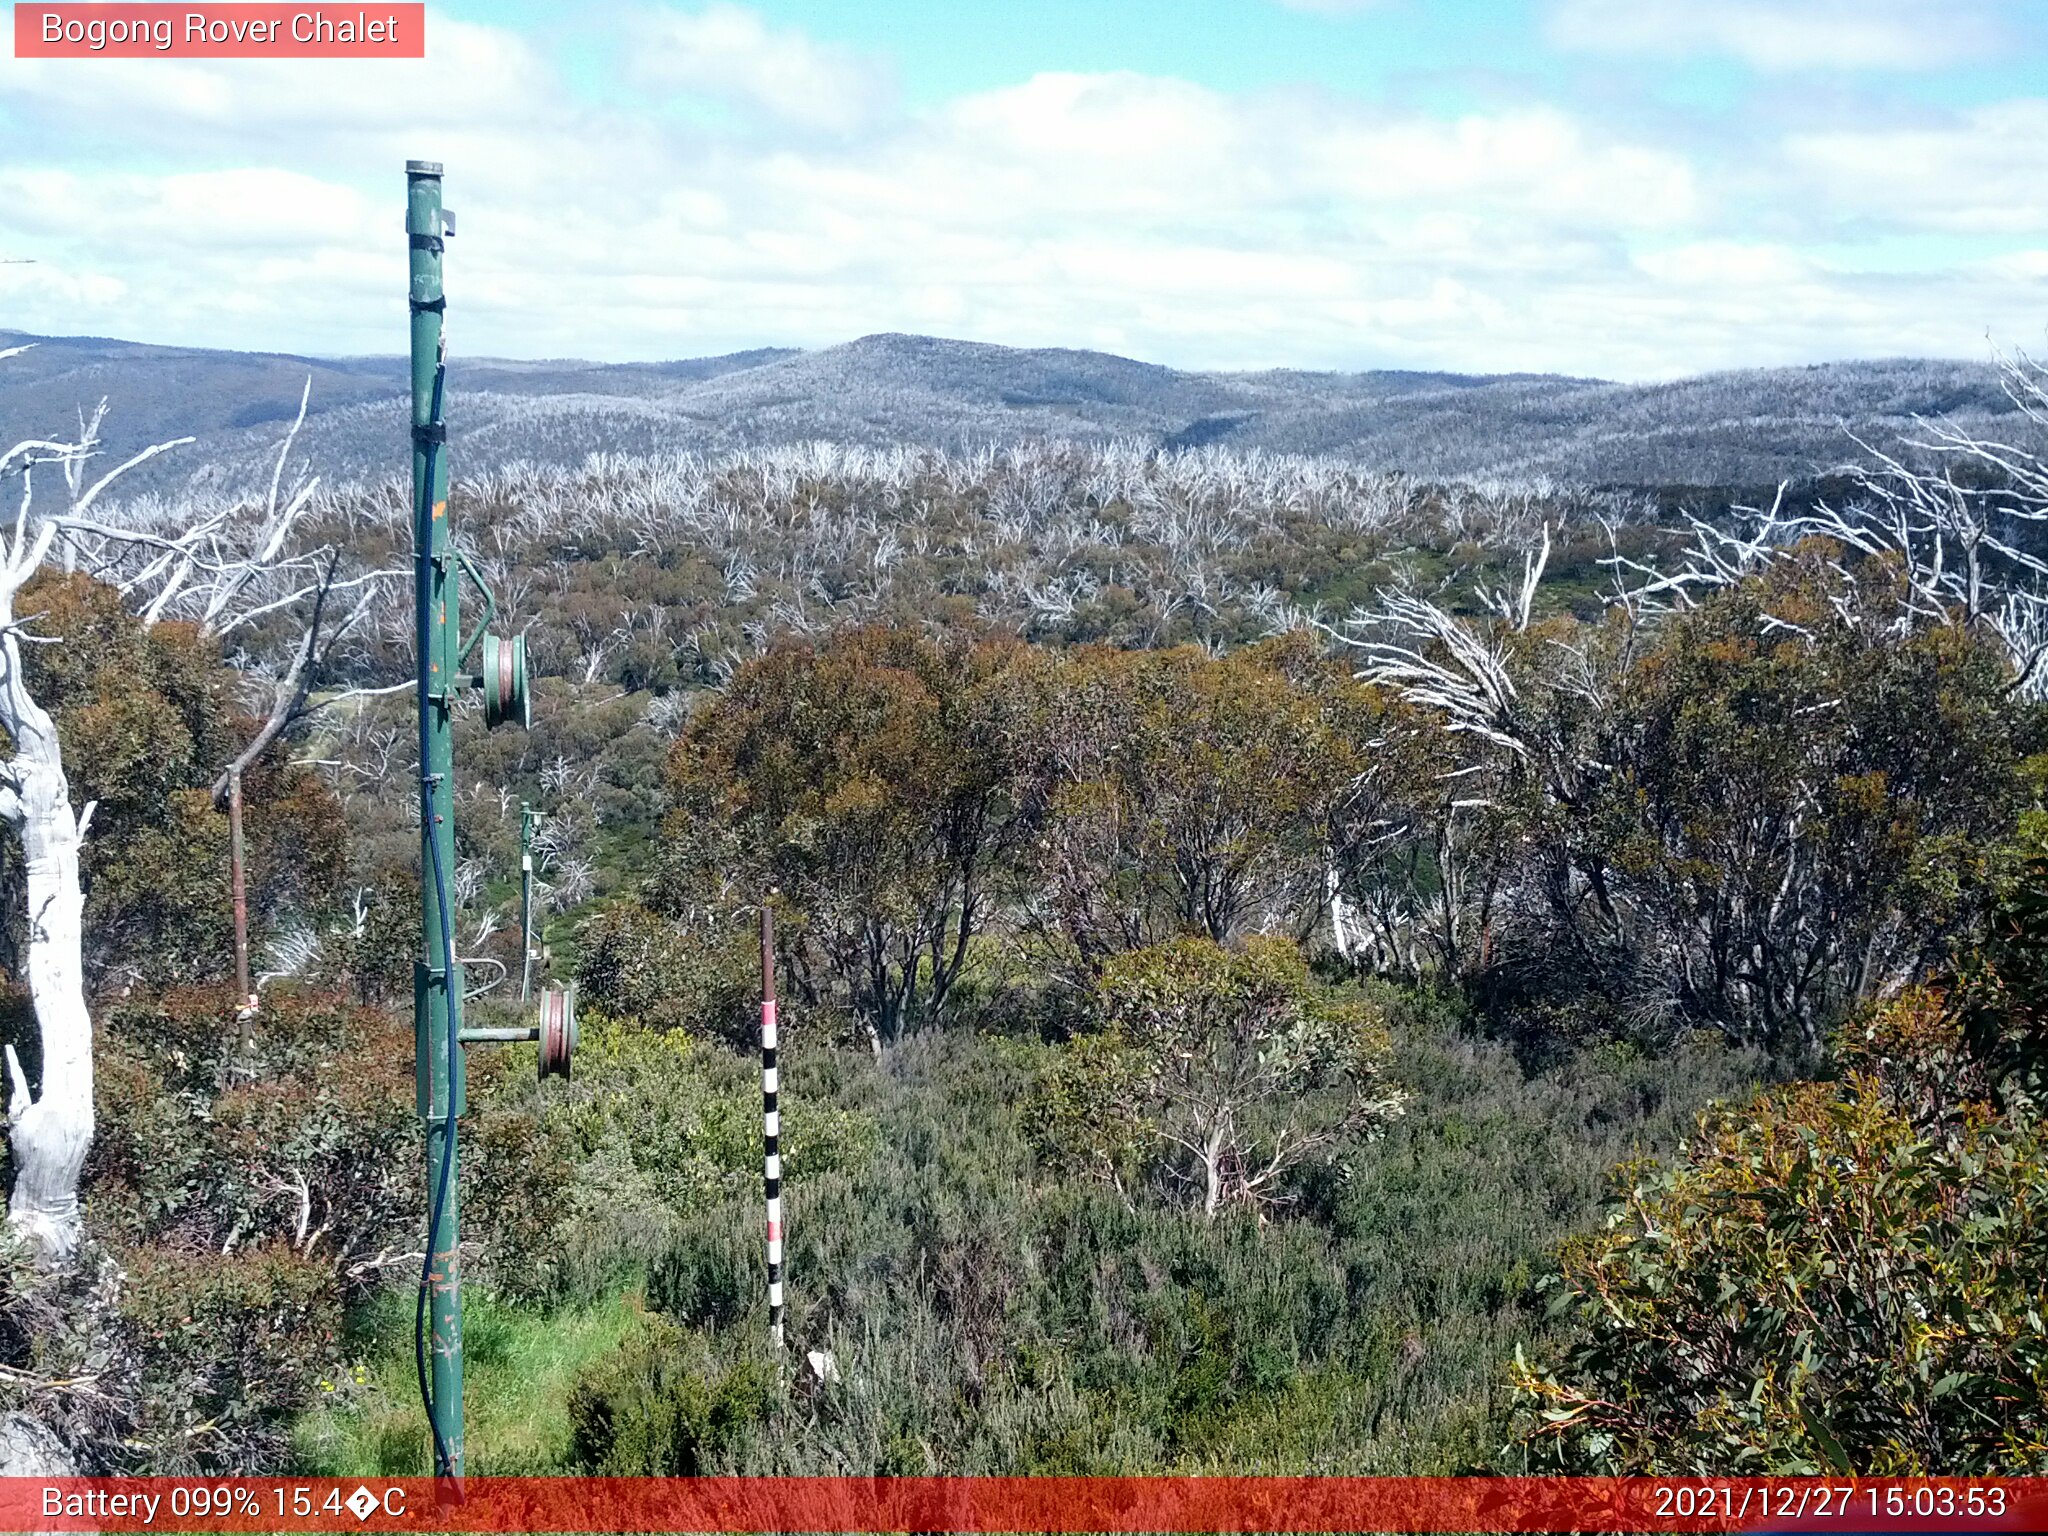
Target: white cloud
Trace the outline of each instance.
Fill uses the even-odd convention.
[[[1557,0],[1548,21],[1548,38],[1560,47],[1606,53],[1672,57],[1703,53],[1726,54],[1761,70],[1928,70],[1984,55],[1996,46],[2000,35],[1995,9],[1983,0]]]
[[[424,60],[314,59],[285,62],[243,59],[11,59],[0,79],[0,99],[32,113],[58,149],[67,135],[82,139],[105,137],[130,150],[175,144],[195,156],[253,134],[272,135],[273,150],[301,154],[318,149],[329,135],[384,131],[402,122],[410,133],[479,124],[531,124],[533,110],[555,92],[553,73],[528,41],[505,30],[455,20],[432,10],[428,18],[429,56]]]
[[[0,202],[12,209],[12,224],[37,238],[75,237],[81,228],[119,230],[123,238],[157,252],[174,249],[297,252],[366,237],[387,223],[360,193],[296,173],[267,167],[155,176],[124,174],[92,176],[68,170],[0,169]]]
[[[2006,253],[1986,260],[1979,265],[1986,274],[2009,280],[2039,284],[2048,283],[2048,247]]]
[[[793,28],[771,29],[756,12],[720,2],[697,12],[656,11],[639,14],[629,32],[630,69],[637,82],[657,87],[678,87],[743,102],[791,124],[844,132],[862,126],[893,97],[893,84],[885,66],[851,49],[822,44]]]
[[[1696,219],[1704,198],[1690,163],[1670,151],[1622,142],[1590,132],[1563,111],[1536,107],[1465,116],[1449,122],[1426,118],[1302,124],[1301,148],[1330,184],[1363,205],[1420,204],[1455,211],[1469,207],[1498,214],[1512,209],[1530,223],[1588,224],[1613,230],[1667,227]]]
[[[1943,120],[1909,125],[1806,130],[1789,136],[1785,146],[1788,167],[1805,181],[1800,193],[1817,207],[1902,227],[1943,230],[1972,236],[2048,233],[2048,99],[2000,103],[1970,110]]]
[[[1820,274],[1815,264],[1800,254],[1782,246],[1711,239],[1639,254],[1634,262],[1640,270],[1661,281],[1723,292],[1739,290],[1777,294],[1814,281]]]
[[[426,62],[269,66],[232,61],[20,65],[0,73],[0,112],[13,152],[0,172],[0,250],[39,262],[0,270],[0,314],[23,329],[298,351],[395,351],[402,347],[400,167],[409,155],[444,159],[462,227],[449,255],[452,344],[474,355],[673,357],[773,343],[815,345],[894,328],[1022,344],[1099,346],[1187,366],[1546,368],[1640,378],[1812,356],[1981,351],[1983,337],[2039,331],[2039,261],[2017,257],[1879,277],[1809,259],[1799,242],[1857,231],[2041,230],[2048,104],[2017,103],[1913,123],[1804,129],[1737,168],[1558,106],[1534,101],[1450,118],[1311,90],[1233,93],[1141,73],[1050,73],[913,111],[897,106],[871,65],[729,8],[654,18],[674,47],[642,59],[685,97],[706,92],[747,107],[740,122],[577,97],[546,56],[514,33],[433,19]]]

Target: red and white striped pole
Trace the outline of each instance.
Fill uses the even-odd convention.
[[[775,996],[772,900],[776,892],[771,890],[761,909],[761,965],[762,969],[761,1048],[764,1118],[764,1188],[766,1207],[767,1280],[771,1342],[778,1353],[784,1348],[783,1243],[778,1095],[779,1091],[777,1005]]]

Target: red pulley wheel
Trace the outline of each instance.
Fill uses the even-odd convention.
[[[553,1074],[569,1079],[577,1031],[575,1017],[573,984],[566,986],[551,983],[542,989],[539,999],[539,1077],[544,1080]]]

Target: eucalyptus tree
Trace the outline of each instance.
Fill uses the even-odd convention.
[[[781,644],[739,669],[727,691],[698,712],[671,751],[670,782],[677,802],[655,895],[659,906],[675,917],[732,919],[780,891],[780,968],[798,997],[850,1007],[878,1055],[909,1026],[943,1014],[996,908],[1001,874],[1023,829],[1007,768],[1016,641],[869,626]]]
[[[1067,655],[1042,653],[1017,671],[1023,707],[1016,769],[1034,832],[1025,847],[1018,904],[1025,921],[1066,970],[1089,978],[1114,954],[1190,933],[1221,943],[1255,932],[1303,933],[1323,907],[1323,847],[1333,823],[1360,815],[1359,797],[1345,789],[1369,776],[1370,765],[1347,729],[1362,705],[1348,679],[1332,675],[1306,637],[1296,635],[1214,658],[1193,647],[1142,653],[1090,646]]]
[[[1089,991],[1096,1029],[1080,1034],[1061,1051],[1026,1107],[1047,1156],[1110,1183],[1131,1204],[1133,1190],[1151,1183],[1213,1218],[1236,1204],[1264,1217],[1294,1199],[1293,1179],[1311,1161],[1333,1162],[1402,1113],[1408,1095],[1386,1080],[1391,1044],[1381,1013],[1353,991],[1320,986],[1294,943],[1262,935],[1230,950],[1204,937],[1186,937],[1110,957]]]
[[[1897,990],[1974,928],[2023,793],[2018,762],[2038,742],[2043,640],[2048,638],[2048,472],[2037,448],[1985,442],[1933,423],[1913,451],[1876,456],[1853,474],[1841,501],[1788,513],[1785,494],[1739,523],[1695,521],[1693,546],[1663,570],[1615,552],[1606,614],[1594,623],[1535,614],[1542,555],[1531,555],[1519,592],[1482,593],[1478,615],[1412,593],[1389,593],[1342,631],[1364,654],[1363,676],[1432,718],[1459,758],[1441,774],[1486,806],[1515,805],[1516,858],[1497,905],[1518,963],[1562,975],[1633,1022],[1710,1022],[1737,1039],[1805,1055],[1853,1002]],[[2009,381],[2026,419],[2048,426],[2039,373],[2015,363]]]
[[[386,573],[344,574],[342,557],[332,548],[307,548],[302,537],[316,482],[303,479],[286,492],[282,476],[293,437],[287,437],[266,497],[196,508],[145,502],[104,514],[122,474],[191,438],[155,444],[94,476],[105,402],[66,438],[26,437],[0,454],[0,481],[19,480],[12,527],[0,542],[0,723],[11,750],[0,766],[0,818],[15,830],[22,851],[27,924],[26,969],[39,1046],[36,1084],[10,1042],[5,1053],[11,1088],[8,1110],[14,1176],[8,1219],[46,1262],[62,1263],[76,1248],[80,1230],[78,1179],[93,1136],[93,1032],[83,966],[84,911],[80,856],[95,806],[74,807],[58,722],[32,689],[26,652],[39,642],[34,614],[19,611],[24,586],[51,562],[112,584],[145,626],[178,619],[215,642],[266,622],[296,630],[267,718],[244,756],[249,762],[305,711],[317,664],[360,616]],[[337,593],[358,594],[350,615],[332,616]]]

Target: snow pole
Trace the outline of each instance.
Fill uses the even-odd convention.
[[[536,814],[527,802],[521,801],[521,899],[522,973],[519,998],[523,1002],[529,999],[536,952],[532,916],[533,872],[532,836]]]
[[[766,1208],[766,1248],[770,1341],[778,1356],[784,1347],[783,1228],[781,1197],[781,1160],[779,1150],[779,1089],[777,1004],[775,994],[772,902],[776,893],[772,888],[761,905],[761,1049],[764,1125],[764,1192]]]

